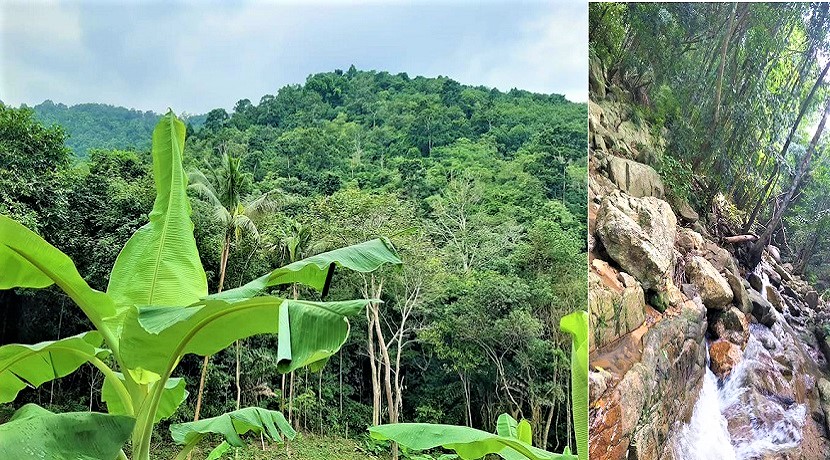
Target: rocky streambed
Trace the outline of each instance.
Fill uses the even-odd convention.
[[[713,215],[702,218],[684,201],[675,197],[648,163],[662,146],[647,129],[628,120],[625,105],[606,100],[590,103],[589,274],[591,334],[590,413],[590,455],[592,459],[747,459],[830,459],[830,385],[827,366],[830,344],[821,325],[830,323],[828,307],[813,288],[782,264],[777,249],[769,246],[760,265],[749,272],[736,261],[742,245],[713,235],[704,223],[717,220]]]

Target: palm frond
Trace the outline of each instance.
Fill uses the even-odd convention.
[[[194,191],[198,197],[208,202],[215,207],[224,208],[223,204],[219,200],[210,184],[206,184],[201,182],[193,182],[188,185],[188,189]]]
[[[257,241],[260,239],[260,235],[256,226],[250,218],[244,214],[236,214],[233,218],[233,224],[235,231],[237,242],[238,242],[242,235],[249,235]]]
[[[245,207],[245,214],[251,218],[255,219],[265,214],[273,212],[279,208],[284,202],[284,197],[280,191],[271,191],[256,197],[248,197],[244,205]]]

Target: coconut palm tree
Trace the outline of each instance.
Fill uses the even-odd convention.
[[[255,221],[264,214],[272,211],[277,207],[278,201],[273,193],[243,198],[242,194],[250,178],[242,171],[241,162],[242,158],[233,156],[227,149],[223,149],[221,166],[217,168],[206,168],[210,177],[200,170],[190,171],[188,188],[194,191],[199,197],[213,206],[214,216],[224,229],[217,293],[223,290],[230,252],[239,246],[241,239],[248,236],[258,243],[260,236]],[[205,355],[201,373],[194,420],[198,420],[200,413],[205,381],[210,357]],[[239,341],[236,341],[236,365],[237,409],[241,401],[240,372],[240,358]]]

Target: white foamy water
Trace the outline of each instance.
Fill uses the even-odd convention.
[[[787,345],[783,344],[774,331],[782,332],[778,324],[771,330],[761,325],[751,324],[750,336],[741,361],[723,382],[719,382],[717,377],[708,369],[708,356],[703,386],[696,402],[690,422],[682,427],[676,436],[673,448],[677,460],[760,460],[771,454],[785,452],[798,446],[803,438],[803,429],[807,413],[806,406],[779,396],[772,395],[758,397],[761,393],[747,394],[756,379],[778,382],[775,386],[782,387],[788,385],[770,352],[782,353]],[[729,420],[734,422],[733,433],[728,430]],[[769,281],[764,277],[765,285]]]
[[[727,421],[721,412],[719,401],[718,379],[707,367],[703,385],[694,408],[693,414],[689,423],[683,426],[676,440],[674,451],[677,460],[737,460],[736,456],[727,427]]]

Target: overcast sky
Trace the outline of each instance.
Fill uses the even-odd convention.
[[[302,83],[309,74],[354,66],[362,70],[382,70],[432,77],[444,74],[464,84],[482,85],[508,90],[514,87],[536,92],[564,94],[570,101],[587,101],[587,2],[581,0],[529,2],[356,2],[336,2],[305,4],[280,2],[180,3],[172,5],[142,1],[31,2],[0,0],[0,100],[10,105],[35,105],[47,99],[68,104],[98,102],[160,112],[172,107],[176,112],[203,113],[215,107],[232,108],[237,100],[247,98],[256,104],[264,94],[273,94],[285,84]]]

